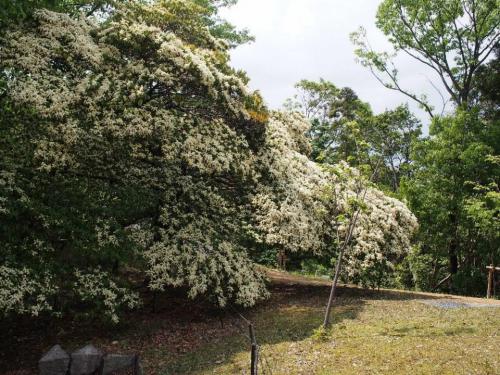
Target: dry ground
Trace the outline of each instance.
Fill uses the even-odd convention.
[[[317,329],[320,325],[329,287],[328,281],[301,277],[269,270],[271,299],[254,308],[240,312],[255,324],[257,337],[262,353],[261,374],[500,374],[500,301],[432,294],[389,290],[372,291],[350,286],[342,286],[333,311],[334,323],[327,335],[318,335]],[[42,353],[57,342],[70,351],[89,342],[108,351],[134,353],[141,355],[146,374],[168,375],[173,374],[248,374],[249,357],[245,323],[231,308],[219,313],[202,301],[187,301],[179,295],[166,294],[158,297],[159,304],[155,313],[151,312],[151,304],[147,303],[142,310],[126,315],[121,326],[113,328],[67,321],[33,323],[29,321],[1,322],[2,339],[0,345],[0,374],[36,374],[36,362]],[[488,304],[489,307],[473,308],[441,309],[420,302],[430,299],[447,300],[477,304]]]

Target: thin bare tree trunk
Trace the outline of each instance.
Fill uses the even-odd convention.
[[[334,280],[333,278],[330,294],[327,305],[324,318],[323,326],[326,330],[331,324],[330,315],[331,317],[331,311],[336,294],[337,285],[340,273],[342,261],[346,250],[349,246],[352,239],[353,233],[356,226],[361,209],[362,208],[358,207],[355,212],[349,224],[348,231],[345,241],[344,241],[340,250],[339,255],[335,269]],[[369,180],[371,182],[376,174],[378,169],[380,165],[380,160],[379,160]],[[368,189],[368,183],[366,183],[362,196],[362,200],[364,203]],[[360,193],[357,193],[357,197],[359,197]]]
[[[351,241],[353,232],[356,225],[357,220],[359,213],[359,208],[355,214],[353,219],[350,223],[347,237],[340,250],[339,255],[335,269],[334,279],[333,279],[329,298],[326,310],[323,324],[324,328],[328,328],[331,323],[330,319],[332,306],[336,295],[336,290],[341,268],[341,266],[344,254]],[[365,193],[366,196],[366,190]]]
[[[336,295],[336,287],[337,285],[340,272],[341,264],[343,258],[344,250],[345,249],[342,249],[339,255],[336,266],[335,271],[334,278],[333,280],[329,298],[325,313],[323,326],[326,328],[330,326],[331,322],[330,323],[331,311],[332,305]]]

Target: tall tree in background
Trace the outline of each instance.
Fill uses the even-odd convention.
[[[382,166],[379,170],[375,179],[378,183],[390,188],[394,192],[398,192],[402,177],[407,177],[411,174],[412,156],[412,150],[421,135],[421,123],[410,111],[407,105],[401,105],[392,110],[387,110],[378,115],[374,116],[372,130],[368,140],[371,146],[371,154],[373,158],[378,157],[382,159]]]
[[[423,289],[433,289],[443,280],[450,280],[442,285],[452,291],[468,294],[480,294],[484,292],[484,267],[491,263],[498,263],[500,259],[500,233],[498,229],[499,213],[498,186],[500,178],[500,166],[498,162],[500,133],[498,123],[488,124],[480,116],[478,108],[469,111],[459,110],[455,115],[435,119],[430,130],[430,137],[418,144],[413,155],[415,160],[412,176],[403,181],[403,194],[407,197],[410,207],[419,219],[420,227],[420,248],[411,261],[417,285]]]
[[[285,104],[290,109],[296,109],[303,113],[311,122],[311,127],[309,134],[312,144],[312,152],[311,157],[316,161],[333,164],[343,160],[348,161],[351,165],[358,166],[366,162],[366,149],[365,144],[359,142],[368,129],[372,116],[372,112],[369,104],[362,102],[351,88],[338,88],[331,82],[322,79],[318,82],[303,80],[295,85],[299,93]]]
[[[296,85],[298,93],[285,104],[288,108],[301,111],[311,122],[309,133],[312,145],[311,158],[321,163],[335,164],[341,161],[346,161],[352,166],[367,169],[366,174],[370,175],[374,172],[373,181],[385,189],[391,189],[394,193],[398,190],[401,177],[409,173],[410,157],[412,144],[420,135],[421,124],[411,113],[407,106],[400,106],[393,110],[388,110],[378,115],[373,114],[368,103],[361,101],[353,90],[347,87],[340,89],[330,82],[322,79],[318,82],[303,80]]]
[[[378,8],[376,25],[389,39],[394,48],[394,53],[377,53],[371,47],[362,28],[357,32],[352,34],[352,39],[357,47],[356,54],[363,65],[367,67],[384,86],[402,93],[419,103],[427,112],[432,117],[438,114],[428,101],[426,95],[421,95],[401,86],[398,71],[392,59],[400,50],[433,70],[446,91],[442,96],[444,106],[449,99],[457,106],[470,107],[475,83],[474,77],[480,66],[486,62],[492,53],[500,35],[500,7],[497,0],[384,0]]]
[[[498,80],[498,66],[495,61],[488,62],[498,46],[500,33],[500,8],[497,0],[442,0],[436,1],[384,0],[378,9],[377,26],[389,39],[394,48],[394,53],[377,53],[371,48],[363,28],[352,34],[352,39],[357,48],[355,52],[361,63],[368,68],[385,87],[401,92],[421,105],[432,119],[429,137],[415,145],[413,155],[414,162],[408,176],[403,179],[402,191],[420,222],[420,248],[410,261],[415,283],[418,287],[429,290],[442,285],[455,292],[478,293],[483,279],[482,268],[488,261],[498,261],[499,247],[491,243],[498,242],[498,232],[494,236],[498,214],[497,198],[499,174],[497,159],[499,151],[498,114],[498,89],[490,84]],[[443,99],[443,110],[439,113],[429,104],[426,95],[413,92],[401,86],[398,71],[392,60],[401,51],[433,70],[446,92],[440,93]],[[454,104],[456,113],[442,118],[445,106],[450,101]],[[437,90],[437,84],[431,83]]]

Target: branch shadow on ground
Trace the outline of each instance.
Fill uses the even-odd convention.
[[[140,354],[148,374],[189,374],[202,370],[214,370],[240,353],[248,353],[249,343],[246,324],[230,308],[220,313],[204,301],[189,301],[181,294],[170,291],[158,296],[157,311],[151,312],[151,295],[146,296],[146,305],[140,310],[126,314],[121,325],[117,327],[104,326],[98,321],[82,323],[70,320],[38,320],[20,319],[0,322],[0,328],[5,335],[0,345],[0,374],[36,374],[37,361],[53,344],[61,344],[68,352],[89,343],[111,352]],[[238,311],[254,322],[259,344],[264,346],[287,342],[299,342],[312,336],[321,323],[330,288],[327,281],[316,282],[298,278],[274,278],[269,287],[272,298],[251,309]],[[334,327],[346,320],[355,320],[368,300],[407,300],[441,298],[417,293],[381,290],[380,291],[340,286],[332,317]]]
[[[281,343],[291,343],[298,342],[313,336],[317,328],[321,326],[325,307],[330,289],[328,283],[295,282],[295,280],[275,280],[270,287],[272,298],[258,307],[245,311],[240,311],[244,316],[252,321],[256,328],[258,343],[264,347]],[[249,357],[249,340],[246,336],[246,324],[228,310],[222,319],[227,327],[239,326],[233,335],[215,340],[191,352],[178,356],[170,357],[167,364],[159,370],[159,374],[165,375],[172,374],[195,374],[201,371],[209,373],[217,373],[217,368],[234,362],[236,371],[237,366],[234,357],[244,353]],[[370,290],[354,287],[340,286],[332,314],[332,323],[334,330],[336,325],[340,325],[347,320],[355,320],[363,309],[369,300],[382,300],[407,301],[422,299],[439,299],[445,297],[424,295],[405,291],[381,290]]]
[[[282,343],[295,343],[311,337],[322,322],[324,310],[329,293],[329,287],[324,285],[280,284],[270,285],[271,299],[254,308],[238,312],[254,324],[258,343],[265,349],[266,346]],[[158,372],[163,375],[172,374],[193,374],[203,371],[209,373],[217,373],[217,368],[234,362],[236,372],[237,366],[235,356],[243,354],[249,356],[250,341],[247,335],[247,323],[240,318],[237,313],[228,309],[221,318],[226,330],[234,332],[230,336],[215,340],[185,355],[170,357],[167,364]],[[365,302],[357,298],[344,298],[340,296],[337,301],[332,316],[332,322],[334,326],[346,320],[355,319],[363,308]]]

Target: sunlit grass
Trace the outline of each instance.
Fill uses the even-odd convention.
[[[309,288],[289,293],[286,297],[248,313],[257,328],[257,336],[263,355],[260,374],[455,374],[500,374],[500,308],[489,308],[441,309],[422,304],[409,295],[387,294],[389,292],[369,293],[364,296],[359,292],[347,291],[338,300],[333,312],[333,327],[319,336],[317,329],[321,324],[327,289],[308,295]],[[228,337],[212,342],[182,356],[175,356],[164,353],[160,354],[165,362],[160,370],[160,374],[249,374],[248,341],[241,335],[236,333]]]

